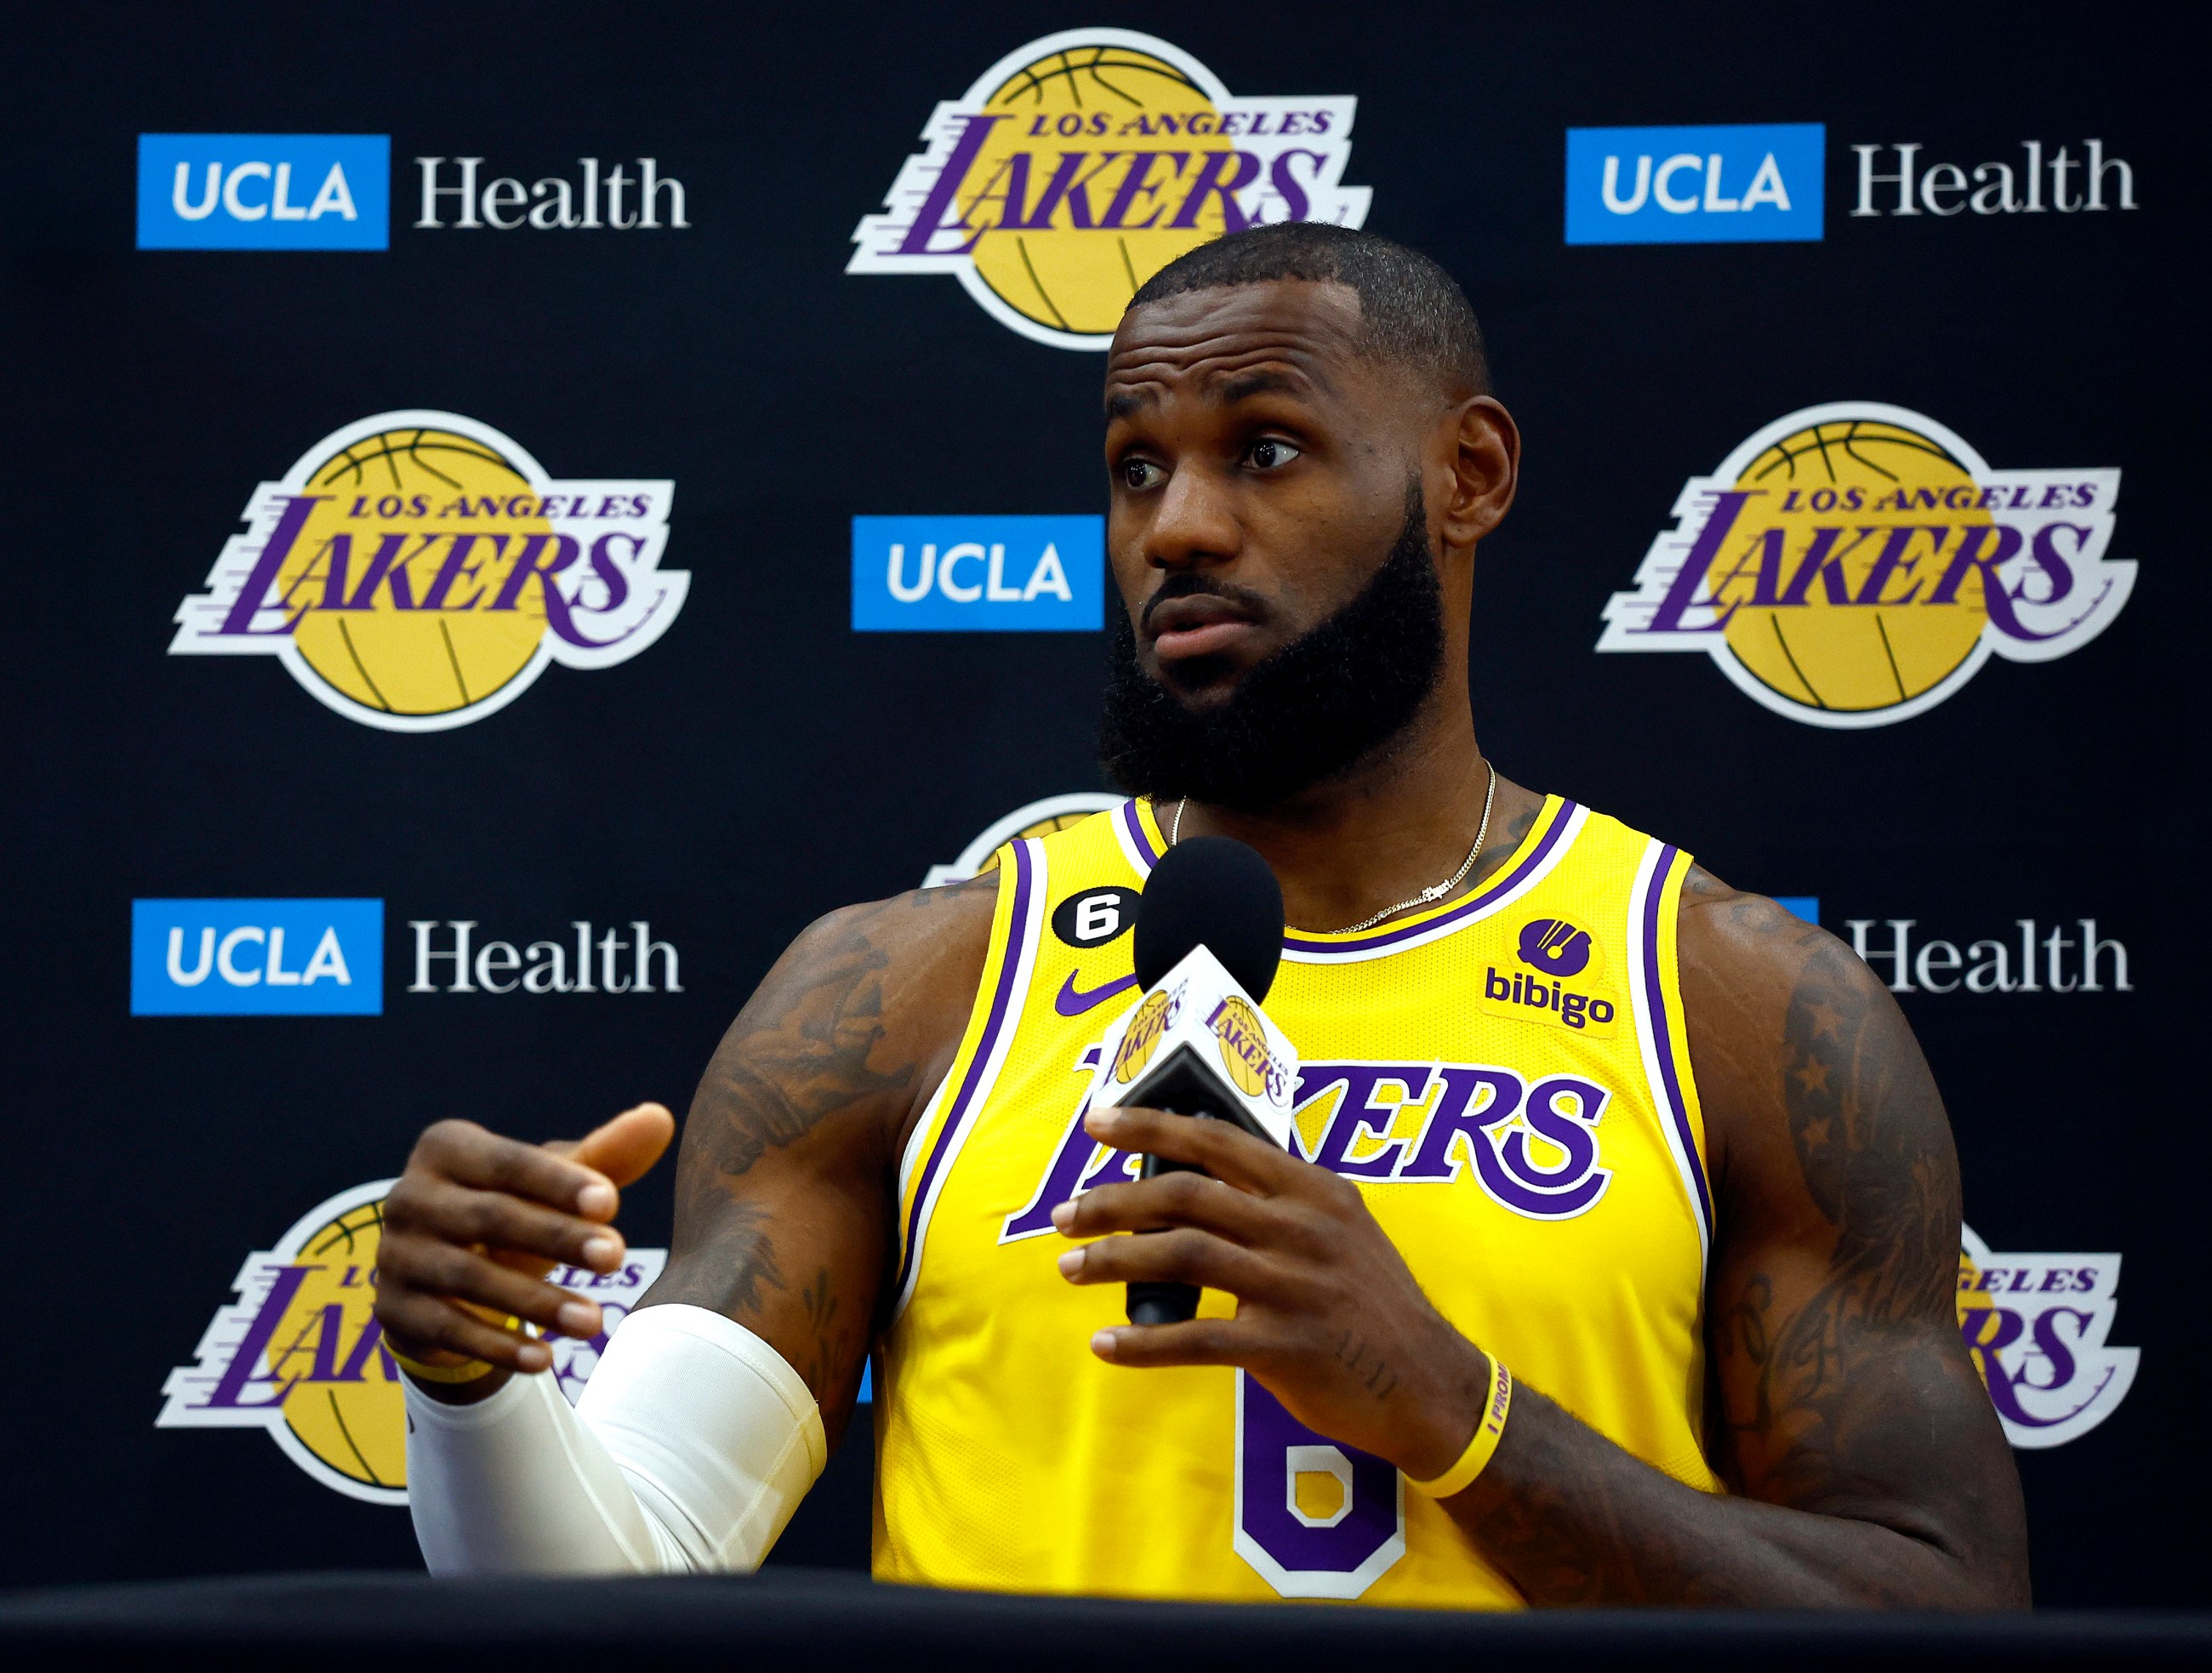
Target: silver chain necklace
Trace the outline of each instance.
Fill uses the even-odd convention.
[[[1388,907],[1344,930],[1322,933],[1351,934],[1369,929],[1401,912],[1428,905],[1449,894],[1468,875],[1484,846],[1494,803],[1498,778],[1494,763],[1491,763],[1482,815],[1474,841],[1459,868],[1449,878],[1424,889],[1416,896]],[[1170,847],[1179,842],[1181,823],[1188,797],[1178,802],[1170,832]]]

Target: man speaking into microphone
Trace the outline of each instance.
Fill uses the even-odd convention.
[[[455,1120],[426,1131],[386,1204],[377,1312],[409,1379],[409,1475],[417,1530],[434,1572],[611,1573],[751,1567],[773,1541],[847,1422],[869,1353],[879,1367],[875,1572],[896,1581],[1034,1591],[1496,1607],[1553,1602],[2017,1607],[2028,1595],[2024,1525],[2014,1467],[1954,1324],[1960,1187],[1948,1120],[1920,1051],[1886,989],[1839,943],[1600,813],[1505,780],[1480,751],[1470,716],[1468,627],[1477,549],[1512,504],[1520,449],[1464,296],[1433,262],[1370,233],[1297,222],[1227,237],[1171,263],[1136,293],[1108,355],[1109,550],[1126,609],[1113,615],[1103,757],[1130,801],[1054,836],[1011,844],[982,880],[835,912],[805,931],[764,979],[709,1064],[684,1130],[670,1263],[571,1411],[532,1331],[594,1334],[597,1306],[544,1281],[556,1263],[618,1267],[617,1194],[668,1143],[667,1112],[644,1106],[571,1146],[531,1146]],[[1143,1005],[1128,930],[1155,869],[1198,836],[1233,836],[1265,858],[1288,920],[1264,1015],[1301,1065],[1282,1128],[1109,1104],[1100,1058]],[[1195,1286],[1196,1316],[1136,1308],[1130,1295]]]

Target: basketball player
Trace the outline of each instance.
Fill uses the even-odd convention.
[[[878,1355],[876,1573],[949,1586],[1202,1598],[1332,1597],[1400,1605],[1643,1603],[2010,1608],[2028,1599],[2023,1513],[2014,1464],[1954,1324],[1960,1188],[1947,1116],[1911,1033],[1883,985],[1837,941],[1606,816],[1498,777],[1473,733],[1468,664],[1475,552],[1512,503],[1520,449],[1462,294],[1433,262],[1371,234],[1296,222],[1223,239],[1172,263],[1138,292],[1113,341],[1105,381],[1110,555],[1127,612],[1115,612],[1103,757],[1132,801],[1062,832],[1010,845],[981,880],[834,912],[806,930],[770,971],[709,1064],[684,1132],[670,1263],[570,1411],[538,1331],[593,1336],[600,1308],[543,1280],[555,1264],[618,1266],[617,1191],[652,1166],[673,1130],[659,1106],[631,1110],[574,1146],[531,1146],[456,1120],[428,1130],[386,1203],[377,1312],[409,1375],[410,1494],[434,1571],[582,1572],[750,1567],[775,1538],[850,1417],[866,1356]],[[1168,846],[1206,832],[1253,844],[1279,875],[1291,927],[1268,1008],[1305,1060],[1300,1155],[1218,1124],[1141,1111],[1079,1112],[1092,1044],[1133,995],[1125,906]],[[1145,1328],[1123,1323],[1124,1285],[1139,1278],[1204,1286],[1198,1318]],[[1200,1167],[1139,1182],[1140,1152]]]

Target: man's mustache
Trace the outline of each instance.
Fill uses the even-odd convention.
[[[1259,592],[1191,571],[1169,574],[1140,608],[1139,621],[1140,627],[1149,630],[1153,614],[1161,604],[1174,599],[1198,596],[1212,596],[1239,607],[1255,622],[1264,622],[1273,614],[1269,601]]]

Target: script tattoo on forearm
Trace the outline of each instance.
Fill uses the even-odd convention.
[[[811,1389],[830,1388],[841,1376],[856,1381],[856,1377],[846,1368],[856,1366],[865,1356],[869,1331],[867,1320],[845,1308],[826,1265],[800,1293],[811,1337],[808,1361],[801,1373]]]
[[[725,1208],[715,1240],[726,1276],[728,1304],[736,1310],[757,1313],[765,1300],[764,1291],[787,1289],[766,1227],[770,1216],[764,1205],[738,1202]]]

